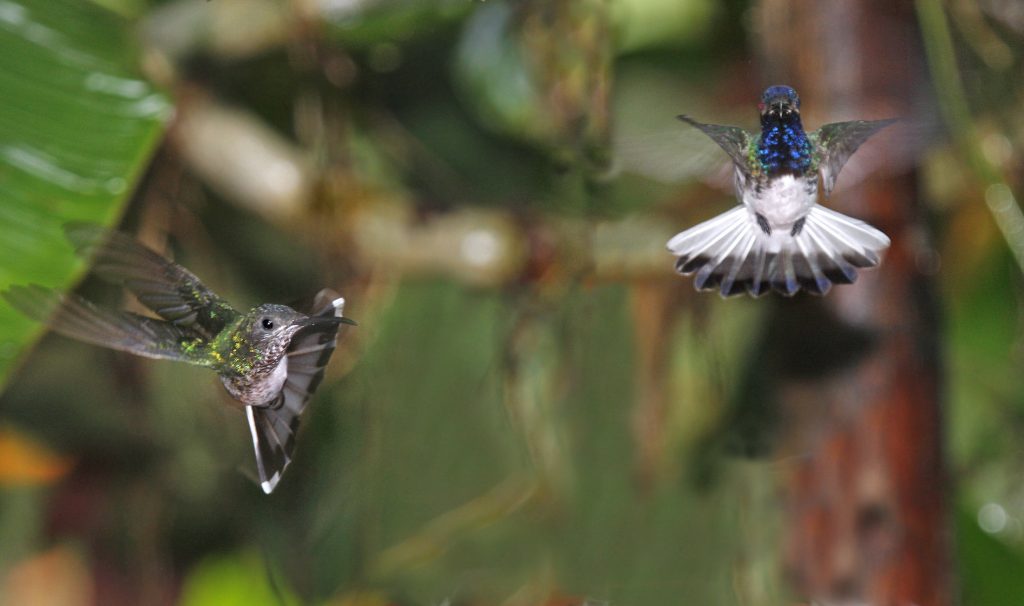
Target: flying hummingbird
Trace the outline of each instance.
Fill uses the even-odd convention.
[[[339,324],[356,324],[343,315],[344,299],[326,288],[317,295],[312,316],[283,305],[262,304],[242,314],[204,285],[194,274],[127,236],[95,225],[74,223],[65,227],[65,233],[79,255],[94,258],[93,271],[102,279],[130,290],[156,317],[99,307],[79,296],[36,285],[12,286],[1,295],[24,315],[46,322],[57,332],[70,338],[150,358],[177,360],[214,369],[231,397],[245,410],[255,450],[260,483],[265,493],[271,494],[291,460],[300,416],[323,376],[325,368],[335,348]]]
[[[723,297],[746,292],[756,297],[772,289],[790,297],[801,288],[815,294],[826,294],[833,283],[847,284],[855,282],[858,268],[875,267],[891,241],[885,234],[864,222],[825,208],[817,203],[820,173],[826,199],[832,193],[839,171],[863,142],[896,120],[854,121],[826,124],[817,131],[806,133],[801,122],[799,96],[790,86],[771,86],[765,90],[759,104],[761,133],[750,133],[737,127],[701,123],[684,114],[677,117],[699,129],[729,154],[734,166],[734,188],[741,205],[674,236],[666,246],[677,257],[676,270],[685,276],[696,272],[694,284],[698,290],[719,290]]]

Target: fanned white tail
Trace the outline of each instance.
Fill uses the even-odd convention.
[[[747,292],[756,297],[772,289],[789,297],[802,288],[814,294],[824,295],[833,283],[850,284],[856,280],[857,269],[875,267],[891,241],[885,234],[864,222],[815,204],[804,218],[787,229],[774,228],[768,234],[747,207],[739,206],[676,235],[668,243],[669,250],[678,257],[675,268],[683,275],[695,274],[694,285],[699,290],[719,290],[724,297]]]

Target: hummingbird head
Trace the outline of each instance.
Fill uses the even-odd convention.
[[[769,119],[779,120],[790,117],[794,114],[799,115],[800,107],[800,100],[795,90],[789,86],[781,85],[777,85],[766,88],[758,105],[762,120]]]
[[[783,174],[801,175],[811,168],[813,161],[813,145],[804,131],[800,116],[800,101],[795,89],[784,85],[777,85],[766,88],[758,105],[762,132],[757,143],[757,158],[760,171],[771,176]]]
[[[242,332],[253,351],[273,354],[283,352],[289,344],[293,335],[309,323],[310,318],[304,314],[298,312],[288,306],[275,304],[264,304],[252,309],[247,315]]]
[[[267,354],[272,358],[277,357],[289,346],[293,337],[301,330],[309,328],[313,330],[334,326],[342,323],[355,324],[349,318],[330,316],[309,316],[284,305],[274,304],[264,304],[254,308],[248,313],[240,331],[248,342],[252,351]]]

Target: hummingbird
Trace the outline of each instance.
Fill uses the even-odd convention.
[[[260,483],[265,494],[273,492],[292,458],[300,416],[320,382],[335,347],[340,324],[357,324],[343,315],[345,300],[329,289],[320,290],[314,302],[314,312],[309,316],[283,304],[261,304],[242,314],[206,286],[191,272],[124,234],[91,224],[72,223],[65,226],[65,234],[80,256],[93,258],[93,272],[104,281],[126,288],[155,316],[101,307],[77,295],[34,284],[10,286],[2,295],[7,302],[26,316],[48,323],[55,332],[77,340],[149,358],[175,360],[215,370],[228,394],[244,409],[253,442]]]
[[[892,119],[869,121],[860,120],[827,124],[808,134],[801,123],[800,99],[792,87],[781,85],[767,87],[759,103],[761,131],[754,134],[738,127],[702,123],[684,114],[677,118],[695,127],[716,142],[730,157],[734,166],[734,188],[741,205],[672,237],[666,247],[678,258],[674,267],[682,275],[696,274],[693,285],[699,290],[719,290],[723,298],[747,292],[756,298],[771,289],[790,297],[802,288],[814,294],[825,295],[833,284],[851,284],[857,279],[857,269],[877,266],[890,241],[884,233],[864,222],[818,205],[819,175],[826,200],[833,190],[839,171],[858,147],[874,134],[896,121]]]

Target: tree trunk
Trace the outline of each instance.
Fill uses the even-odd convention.
[[[840,189],[828,205],[878,226],[893,239],[879,270],[864,272],[855,286],[839,287],[822,301],[788,300],[778,307],[777,325],[794,328],[784,341],[793,360],[779,388],[784,414],[790,419],[788,441],[798,461],[785,489],[789,520],[786,541],[786,569],[796,591],[811,600],[865,603],[875,606],[940,606],[956,603],[947,507],[948,482],[944,468],[942,437],[940,327],[928,271],[930,257],[913,167],[895,128],[857,154],[876,155],[886,169],[865,175],[863,183],[841,188],[857,171],[839,177]],[[756,23],[769,84],[792,84],[800,94],[807,129],[832,121],[920,116],[927,111],[914,100],[929,98],[912,2],[871,0],[763,0]],[[818,321],[805,322],[809,310]]]

